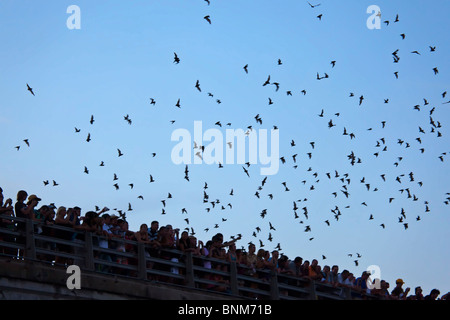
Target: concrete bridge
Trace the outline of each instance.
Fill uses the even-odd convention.
[[[47,226],[55,232],[49,234],[69,234],[73,237],[50,236],[41,232],[42,226],[39,222],[8,216],[2,216],[3,221],[9,220],[15,224],[22,223],[22,229],[0,226],[0,299],[92,299],[111,300],[115,299],[186,300],[310,300],[325,299],[331,300],[358,299],[376,299],[376,297],[361,294],[348,288],[336,288],[326,284],[292,276],[283,275],[267,270],[251,270],[247,267],[231,262],[198,256],[172,249],[161,250],[164,254],[158,257],[148,255],[148,247],[144,243],[121,239],[109,240],[117,242],[117,246],[126,245],[130,250],[102,249],[98,244],[102,237],[90,232],[76,231],[72,228],[57,226]],[[205,268],[204,261],[220,267],[216,268]],[[72,279],[79,284],[79,289],[73,286]],[[79,272],[67,269],[73,265]],[[65,260],[66,264],[55,262]]]
[[[230,299],[230,297],[209,292],[195,291],[183,286],[167,285],[160,283],[127,278],[83,270],[81,274],[81,288],[69,290],[67,286],[67,280],[70,275],[65,267],[49,265],[20,259],[0,258],[0,299],[13,300],[71,300],[78,299],[101,300],[137,300],[141,299],[158,300],[219,300]]]

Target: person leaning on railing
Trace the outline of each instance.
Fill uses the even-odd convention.
[[[122,219],[118,219],[117,222],[118,229],[117,234],[120,238],[127,241],[132,240],[134,236],[134,232],[133,232],[128,229],[128,222]],[[118,245],[116,246],[116,250],[119,252],[123,253],[128,252],[134,252],[134,250],[133,245],[129,244],[128,242],[122,241],[118,241]],[[124,256],[118,255],[116,261],[117,263],[125,265],[128,265],[128,258]]]
[[[25,201],[28,195],[25,190],[20,190],[17,194],[17,201],[14,207],[15,212],[15,216],[19,218],[32,219],[33,211],[36,206],[41,199],[34,195],[30,195],[28,199],[28,203],[25,205]],[[25,231],[25,222],[17,222],[17,231]],[[23,239],[20,240],[23,241]]]
[[[281,255],[281,256],[278,260],[278,264],[277,273],[281,276],[279,277],[278,278],[278,282],[281,283],[289,285],[290,283],[292,286],[292,279],[288,277],[282,277],[285,276],[295,276],[295,272],[289,267],[289,259],[286,255]],[[280,290],[280,294],[287,295],[288,295],[288,291],[286,290]]]
[[[380,298],[380,299],[387,300],[391,299],[391,297],[388,288],[389,290],[389,283],[388,283],[384,280],[380,280],[380,286],[379,288],[375,288],[371,290],[371,294]],[[423,295],[422,298],[417,300],[421,300],[423,299]]]
[[[256,268],[256,273],[260,279],[264,280],[268,282],[270,279],[270,274],[266,271],[270,271],[275,269],[275,265],[271,262],[269,260],[270,256],[270,252],[265,250],[261,248],[261,249],[258,250],[257,255],[257,260],[255,270]],[[258,272],[259,271],[264,271],[262,272]]]
[[[192,252],[196,249],[192,247],[192,244],[189,238],[189,235],[187,231],[183,231],[179,240],[178,239],[178,243],[177,248],[184,253],[188,252]]]
[[[135,232],[134,235],[135,239],[138,243],[142,243],[147,246],[151,243],[150,238],[148,232],[148,225],[144,223],[140,225],[140,227],[139,231]],[[153,263],[149,261],[147,261],[146,266],[148,268],[153,268]],[[145,257],[147,258],[151,257],[149,250],[145,250]]]
[[[2,188],[0,188],[0,215],[7,215],[13,217],[14,217],[14,213],[12,204],[12,200],[13,199],[9,198],[4,202],[4,197]],[[0,219],[0,226],[2,227],[6,227],[10,225],[14,225],[13,221],[8,219]]]
[[[8,198],[3,204],[4,198],[2,187],[0,190],[0,215],[4,215],[14,217],[14,213],[12,203],[12,199]],[[0,227],[8,229],[12,232],[15,228],[15,225],[13,219],[6,219],[0,218]],[[14,242],[14,236],[7,234],[3,234],[5,235],[0,235],[0,241],[10,242]],[[14,254],[16,250],[9,248],[2,248],[1,253],[10,255]]]
[[[83,216],[85,217],[80,217],[81,221],[82,221],[81,224],[74,227],[75,230],[89,232],[97,232],[98,228],[97,219],[98,219],[97,215],[98,214],[93,211],[89,211]]]
[[[179,235],[179,229],[173,229],[172,225],[169,224],[160,228],[158,232],[158,241],[161,245],[161,249],[160,258],[162,259],[169,260],[176,263],[180,262],[180,254],[173,250],[177,248],[178,239]],[[184,270],[175,266],[169,266],[161,268],[164,270],[178,275],[184,273]],[[167,280],[172,283],[183,283],[177,279],[170,278]]]
[[[59,226],[68,228],[72,228],[74,224],[74,221],[70,221],[70,214],[64,206],[60,206],[57,210],[55,219],[54,224]],[[70,232],[66,230],[57,229],[55,236],[60,239],[65,240],[72,241],[73,236],[73,232]],[[71,245],[58,243],[57,246],[58,251],[66,253],[73,253],[73,248]],[[58,256],[56,258],[56,263],[67,264],[72,264],[71,259],[66,258]]]
[[[25,201],[28,195],[25,190],[20,190],[17,194],[17,201],[14,207],[15,211],[15,216],[19,218],[29,219],[33,219],[34,209],[38,203],[41,199],[34,195],[30,195],[30,196],[26,205]],[[16,230],[23,234],[25,231],[26,226],[25,222],[19,221],[16,225]],[[26,237],[24,235],[20,235],[16,237],[16,243],[21,245],[25,244]],[[23,256],[24,252],[20,248],[19,252],[19,256]]]
[[[158,242],[159,236],[158,234],[159,230],[159,222],[155,220],[151,222],[150,226],[151,227],[147,229],[149,238],[148,236],[149,243],[148,248],[149,246],[149,252],[152,257],[159,257],[160,253],[161,245],[159,241]]]
[[[312,259],[310,266],[309,264],[308,276],[311,280],[318,281],[320,281],[322,277],[321,270],[320,266],[318,264],[318,260],[316,259]]]

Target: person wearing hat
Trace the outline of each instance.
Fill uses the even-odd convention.
[[[37,204],[33,209],[30,218],[35,221],[43,223],[48,212],[48,206],[46,205],[41,206],[41,208],[37,209]],[[28,200],[27,205],[29,205],[34,201],[40,202],[42,200],[33,194],[28,197]],[[35,225],[35,227],[36,231],[40,234],[42,233],[42,229],[40,225],[38,224],[39,225]]]
[[[408,293],[410,290],[410,288],[408,286],[404,291],[402,287],[405,282],[404,283],[403,279],[400,278],[396,280],[396,287],[392,290],[391,294],[391,298],[393,299],[400,300],[406,300],[406,297]]]
[[[38,202],[42,200],[35,195],[33,194],[28,197],[28,201],[27,205],[30,205],[32,201],[33,202],[35,199]]]
[[[27,207],[32,206],[32,210],[30,211],[29,218],[33,220],[40,220],[40,214],[38,210],[37,208],[36,210],[37,204],[42,200],[39,198],[34,194],[33,194],[28,197],[27,206]]]

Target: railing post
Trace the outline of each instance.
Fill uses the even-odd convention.
[[[194,288],[195,286],[194,274],[193,265],[193,259],[192,254],[191,252],[187,252],[185,253],[186,257],[185,262],[186,270],[186,274],[185,278],[186,284],[188,287]]]
[[[272,300],[279,300],[279,296],[278,279],[278,275],[276,271],[271,270],[270,273],[270,295]]]
[[[237,272],[237,266],[235,261],[231,261],[230,264],[230,285],[231,293],[234,295],[239,295],[238,285]]]
[[[315,282],[314,280],[310,280],[309,291],[310,289],[309,296],[309,300],[317,300],[316,290],[315,286]]]
[[[24,255],[27,258],[32,260],[36,259],[36,251],[34,233],[34,227],[33,222],[31,219],[27,219],[26,222],[26,227],[25,231],[26,239],[25,245],[26,244]]]
[[[145,244],[141,242],[139,242],[137,243],[138,251],[138,278],[145,280],[147,279],[147,267],[146,254],[145,249],[146,251]]]
[[[84,257],[85,261],[85,268],[88,270],[92,271],[95,269],[94,262],[94,256],[93,241],[93,237],[91,232],[86,231],[85,234],[85,253]]]

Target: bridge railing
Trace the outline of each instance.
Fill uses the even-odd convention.
[[[162,248],[156,253],[145,243],[119,238],[110,239],[93,233],[56,225],[44,225],[40,222],[0,214],[0,256],[19,258],[50,264],[59,267],[74,264],[79,266],[81,270],[137,279],[184,287],[194,290],[211,291],[228,295],[232,298],[257,299],[330,299],[334,300],[349,299],[379,299],[369,294],[364,294],[347,287],[335,287],[328,284],[288,275],[280,274],[270,270],[253,269],[243,265],[218,259],[195,255],[170,248]],[[102,239],[110,244],[107,249],[101,246]]]

